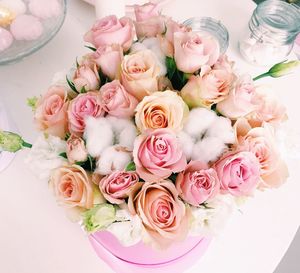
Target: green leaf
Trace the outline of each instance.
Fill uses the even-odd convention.
[[[67,76],[66,75],[66,80],[69,86],[72,90],[78,94],[80,93],[77,91],[73,82],[69,80]]]
[[[93,47],[85,45],[85,47],[93,51],[96,51],[97,49]]]
[[[79,66],[80,66],[78,62],[78,58],[76,56],[76,67],[79,68]]]
[[[98,72],[100,79],[102,85],[103,85],[111,81],[101,70],[100,68]]]
[[[83,86],[80,91],[80,93],[86,93],[87,92],[85,88],[85,86]]]
[[[37,104],[38,98],[35,96],[31,98],[27,98],[27,104],[30,108],[31,106],[31,108],[34,113],[37,107]]]
[[[70,133],[66,133],[65,137],[65,141],[66,141],[70,138],[71,134]]]
[[[125,171],[129,172],[127,171],[135,171],[136,170],[136,166],[134,162],[131,162],[126,166]]]
[[[168,57],[166,57],[166,61],[167,73],[169,79],[171,80],[173,78],[174,74],[176,71],[177,70],[176,65],[174,58]]]
[[[67,155],[64,151],[63,153],[61,153],[58,155],[64,158],[67,159]]]

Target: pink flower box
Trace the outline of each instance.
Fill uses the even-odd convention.
[[[212,239],[208,237],[188,237],[185,241],[173,245],[166,250],[156,250],[148,246],[141,242],[131,247],[124,247],[119,242],[111,233],[105,231],[95,233],[89,236],[89,239],[98,256],[110,266],[116,273],[153,273],[151,272],[159,273],[182,273],[198,261],[205,252]]]

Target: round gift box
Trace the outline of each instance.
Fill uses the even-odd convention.
[[[89,236],[89,239],[98,256],[112,268],[117,273],[165,273],[182,273],[199,260],[206,250],[212,238],[204,237],[188,237],[185,241],[178,243],[174,243],[170,248],[162,250],[157,250],[150,247],[141,242],[135,245],[128,247],[123,247],[116,237],[110,233],[105,231],[100,231]]]

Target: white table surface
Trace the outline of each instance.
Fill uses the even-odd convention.
[[[0,176],[0,272],[8,273],[112,273],[112,271],[97,257],[79,226],[69,222],[61,208],[57,206],[54,199],[47,186],[34,177],[23,162],[27,151],[21,151],[12,163]],[[299,181],[300,173],[299,162],[290,159],[290,180],[280,189],[258,194],[243,207],[243,213],[236,213],[222,234],[213,241],[204,257],[191,269],[186,273],[272,273],[285,253],[295,234],[300,222],[300,185]],[[0,68],[0,95],[24,137],[30,142],[34,141],[37,134],[32,123],[32,112],[26,105],[26,98],[43,93],[51,81],[54,72],[61,70],[74,62],[76,56],[87,51],[83,47],[82,36],[94,20],[93,8],[78,0],[71,0],[69,4],[68,13],[64,26],[58,35],[45,47],[34,55],[17,64]],[[262,72],[262,68],[254,68],[242,61],[236,47],[238,35],[250,17],[255,4],[247,0],[234,1],[174,0],[164,12],[181,21],[192,16],[210,16],[221,19],[228,28],[231,36],[229,53],[243,72],[251,71],[255,75]],[[299,130],[299,119],[297,113],[299,108],[300,80],[299,73],[272,81],[274,90],[287,106],[291,124],[298,124],[294,129]]]

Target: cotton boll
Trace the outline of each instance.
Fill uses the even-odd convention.
[[[114,144],[118,144],[118,145],[126,148],[132,152],[133,148],[134,141],[137,135],[136,127],[132,121],[127,119],[122,119],[111,116],[108,116],[107,119],[111,125],[114,133],[114,140],[115,138]]]
[[[223,141],[223,142],[228,144],[233,143],[234,143],[235,139],[234,132],[233,128],[232,128],[230,119],[223,117],[217,117],[216,119],[207,130],[206,136],[211,137],[217,137]]]
[[[217,160],[218,158],[224,151],[227,147],[221,139],[214,137],[207,137],[202,140],[198,142],[194,145],[192,154],[191,159],[194,160],[202,161],[208,163],[208,162]]]
[[[135,43],[134,43],[131,48],[130,51],[130,53],[135,53],[139,51],[146,50],[147,48],[145,45],[139,42]]]
[[[183,131],[182,131],[178,134],[178,138],[181,144],[183,151],[186,156],[187,160],[190,160],[193,151],[194,143],[195,140],[193,138]]]
[[[194,109],[190,111],[188,119],[184,127],[184,131],[190,135],[196,138],[201,138],[202,136],[205,132],[217,118],[216,114],[212,111],[205,108],[194,108]]]
[[[123,150],[116,146],[113,146],[106,148],[102,153],[98,161],[97,162],[97,167],[95,171],[95,172],[100,174],[102,175],[106,175],[112,173],[112,171],[117,170],[124,170],[128,164],[132,161],[132,154]]]
[[[99,157],[100,155],[104,150],[106,148],[112,145],[113,145],[114,136],[112,127],[108,120],[105,118],[100,117],[102,118],[87,117],[86,120],[86,126],[84,134],[84,136],[86,140],[86,146],[88,151],[91,156],[95,157]]]
[[[26,12],[26,7],[25,3],[21,0],[2,0],[1,2],[0,0],[0,5],[6,7],[10,10],[13,11],[16,16],[23,14]]]

